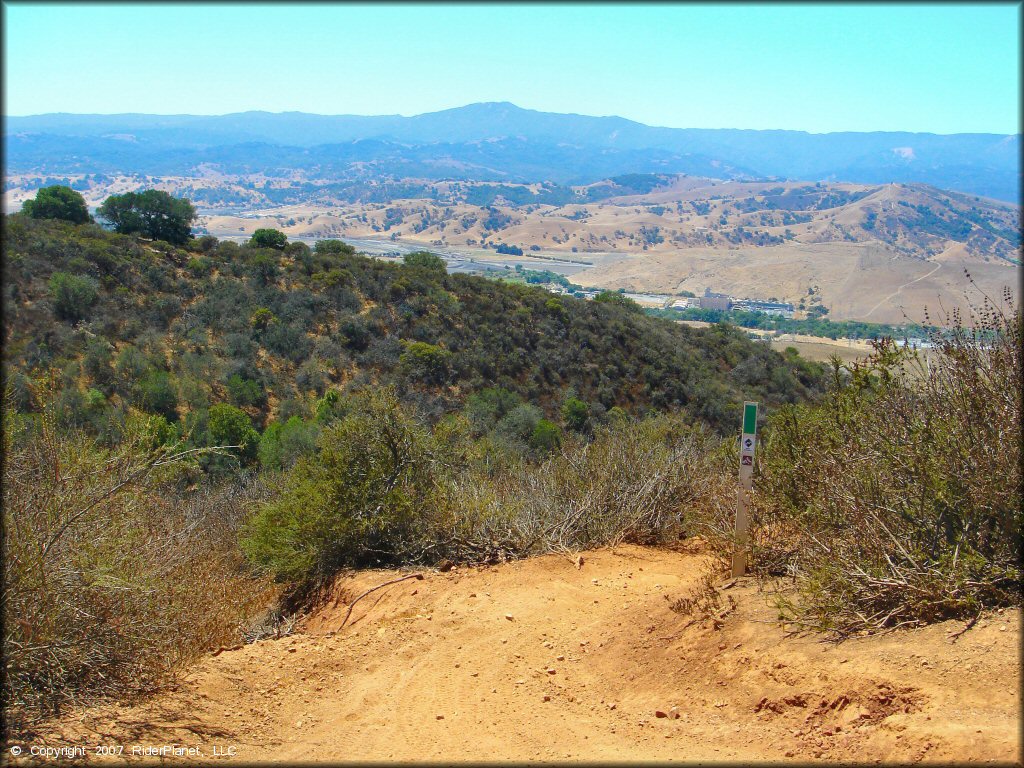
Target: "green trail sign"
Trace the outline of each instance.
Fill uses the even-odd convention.
[[[742,428],[742,433],[754,435],[756,431],[757,412],[758,406],[756,402],[745,402],[744,406]]]
[[[749,534],[749,495],[752,488],[752,478],[754,457],[756,446],[756,431],[758,404],[754,402],[745,402],[741,427],[740,446],[739,486],[738,490],[735,529],[735,545],[732,562],[732,573],[734,577],[744,575],[746,568],[746,550]]]

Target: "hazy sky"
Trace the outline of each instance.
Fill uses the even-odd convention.
[[[417,114],[483,101],[510,101],[524,108],[595,115],[618,115],[657,126],[807,130],[812,132],[889,130],[1020,133],[1020,5],[803,5],[585,4],[559,5],[155,4],[123,5],[4,2],[4,113],[15,116],[48,112],[221,114],[255,109],[340,114]]]

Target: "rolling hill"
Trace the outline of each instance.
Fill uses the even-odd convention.
[[[259,428],[308,411],[330,389],[355,390],[392,385],[430,421],[462,408],[468,396],[496,386],[556,419],[565,396],[575,394],[600,415],[615,408],[638,414],[677,408],[721,431],[731,429],[744,397],[779,404],[815,396],[824,383],[817,366],[784,357],[731,328],[691,329],[623,307],[552,295],[540,288],[504,284],[476,276],[446,274],[443,269],[397,265],[355,255],[350,247],[312,250],[298,242],[281,252],[203,238],[190,251],[110,233],[93,224],[79,226],[12,215],[4,223],[4,362],[19,394],[18,407],[31,408],[28,380],[63,370],[57,387],[64,419],[103,434],[117,432],[129,408],[160,415],[202,440],[210,407],[224,401],[243,409]]]

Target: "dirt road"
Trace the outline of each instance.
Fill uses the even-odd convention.
[[[711,562],[708,556],[628,546],[582,554],[582,564],[560,554],[487,568],[457,569],[389,586],[357,602],[347,627],[337,631],[353,597],[401,573],[374,571],[339,580],[333,604],[309,616],[296,636],[256,643],[204,659],[174,691],[137,707],[91,709],[66,719],[45,738],[46,745],[117,744],[125,747],[173,744],[197,747],[211,760],[215,749],[228,761],[709,761],[1015,761],[1020,756],[1020,612],[991,613],[952,643],[950,636],[964,626],[957,622],[830,645],[815,637],[785,636],[770,597],[747,578],[722,591],[719,614],[680,614],[669,607],[680,598],[699,596],[701,579]]]

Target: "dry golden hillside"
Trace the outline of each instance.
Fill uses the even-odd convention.
[[[521,248],[526,257],[560,257],[586,262],[593,267],[573,273],[573,281],[587,286],[663,293],[716,291],[744,297],[807,303],[809,295],[829,310],[829,318],[885,322],[924,321],[926,309],[934,322],[953,309],[967,311],[965,269],[982,291],[995,299],[1007,287],[1015,293],[1019,282],[1020,212],[1013,205],[922,185],[785,182],[725,182],[686,176],[630,176],[582,187],[407,180],[349,185],[256,176],[234,177],[212,174],[205,178],[115,179],[90,187],[85,194],[95,204],[109,193],[148,183],[193,198],[218,200],[223,204],[200,204],[202,229],[220,237],[244,238],[260,227],[276,227],[292,238],[374,239],[445,250],[483,260],[507,260],[493,251],[500,244]],[[16,208],[33,179],[17,177],[4,197],[7,208]]]

